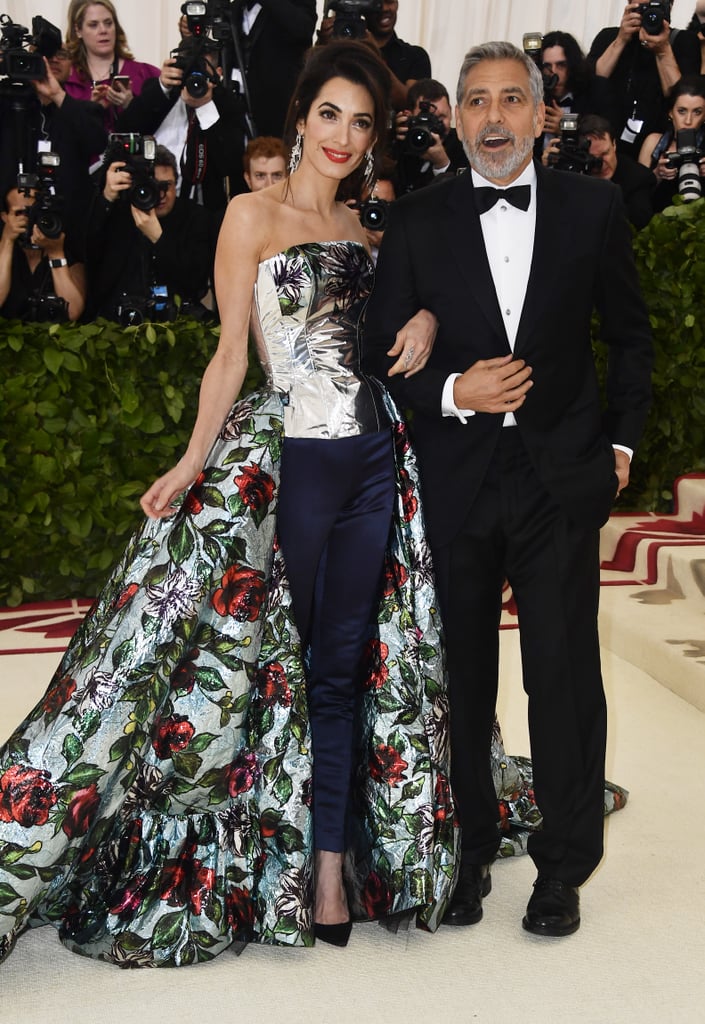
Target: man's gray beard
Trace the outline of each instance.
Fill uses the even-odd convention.
[[[528,136],[518,139],[514,138],[514,148],[500,158],[493,159],[491,155],[480,149],[480,143],[477,144],[477,150],[472,149],[468,141],[464,139],[462,144],[470,165],[482,176],[490,180],[501,180],[509,178],[519,170],[533,150],[535,138]]]

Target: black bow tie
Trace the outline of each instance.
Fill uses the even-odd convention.
[[[476,206],[479,214],[483,214],[492,208],[501,197],[517,208],[525,211],[529,208],[531,196],[531,187],[527,184],[501,189],[490,187],[478,187],[474,188]]]

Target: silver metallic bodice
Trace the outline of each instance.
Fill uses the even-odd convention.
[[[361,320],[373,280],[373,267],[365,248],[356,241],[338,241],[297,245],[260,263],[255,287],[251,327],[269,387],[285,394],[284,423],[286,436],[331,439],[376,432],[388,424],[379,386],[360,372],[360,340]]]

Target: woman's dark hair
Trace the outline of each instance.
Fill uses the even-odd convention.
[[[567,84],[570,89],[578,92],[588,87],[591,77],[591,69],[577,41],[571,34],[561,31],[553,31],[548,33],[543,37],[541,50],[543,59],[543,52],[548,48],[559,46],[564,50],[568,67],[568,73]]]
[[[381,166],[386,148],[388,125],[388,107],[391,90],[390,72],[371,47],[362,42],[350,41],[336,41],[312,48],[309,53],[292,95],[285,126],[284,139],[289,147],[293,146],[296,136],[296,125],[299,120],[306,119],[313,103],[327,82],[334,78],[341,78],[366,89],[373,101],[373,131],[376,137],[372,151],[376,176]],[[338,191],[338,199],[359,198],[365,173],[364,161],[341,184]]]
[[[670,89],[666,96],[666,110],[671,111],[680,97],[685,96],[697,96],[705,98],[705,76],[701,75],[682,76]]]

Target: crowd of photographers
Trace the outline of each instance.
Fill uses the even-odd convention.
[[[29,30],[0,14],[0,185],[2,192],[0,251],[0,317],[30,320],[88,320],[101,316],[130,326],[146,319],[171,320],[179,311],[200,319],[218,317],[210,285],[217,233],[228,201],[236,193],[270,186],[287,175],[288,153],[281,138],[291,89],[309,45],[324,45],[332,38],[362,38],[375,47],[392,74],[389,161],[372,192],[353,201],[375,254],[386,224],[388,202],[468,169],[464,148],[452,126],[452,100],[444,84],[432,78],[427,51],[400,39],[395,31],[399,0],[328,0],[316,34],[316,0],[215,0],[183,3],[178,24],[179,40],[159,68],[133,60],[112,0],[69,0],[66,34],[37,16]],[[637,230],[679,195],[684,202],[700,197],[705,169],[705,0],[698,0],[688,28],[673,28],[669,0],[626,4],[619,26],[600,30],[586,56],[570,33],[526,33],[523,47],[541,67],[545,82],[546,130],[536,143],[536,158],[559,172],[588,174],[614,181],[622,190],[628,217]]]

